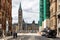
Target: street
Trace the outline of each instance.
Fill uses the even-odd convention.
[[[40,36],[36,36],[32,35],[34,36],[30,35],[23,35],[19,36],[16,38],[12,38],[7,40],[60,40],[60,38],[48,38]]]

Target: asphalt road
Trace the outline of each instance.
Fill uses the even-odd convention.
[[[27,36],[29,35],[25,35],[23,36],[19,36],[16,38],[12,38],[7,40],[60,40],[60,38],[50,38],[39,36],[31,36],[33,35],[29,36],[31,35]]]

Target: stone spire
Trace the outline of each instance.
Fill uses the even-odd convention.
[[[22,17],[23,19],[22,15],[22,11],[21,2],[20,3],[18,13],[18,21],[19,31],[22,30],[22,22],[23,24]]]
[[[20,1],[19,10],[22,10],[21,3]]]

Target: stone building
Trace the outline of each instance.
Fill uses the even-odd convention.
[[[52,30],[56,29],[57,31],[57,36],[60,36],[60,0],[50,0],[50,27]]]
[[[56,14],[57,18],[57,37],[59,35],[60,37],[60,0],[57,0],[57,16]]]
[[[0,0],[0,27],[5,31],[6,31],[7,23],[8,21],[8,30],[11,31],[12,31],[12,0]]]
[[[22,11],[21,4],[20,2],[18,13],[18,22],[19,30],[22,30],[22,20],[23,22],[22,17]]]
[[[30,30],[39,30],[39,24],[38,23],[36,24],[34,20],[33,22],[29,24],[28,22],[27,25],[27,29]]]
[[[51,30],[53,30],[57,29],[57,20],[56,16],[57,12],[56,14],[57,10],[57,0],[50,0],[50,26]]]
[[[23,31],[28,30],[26,31],[31,30],[39,30],[39,25],[37,23],[36,24],[34,20],[32,23],[27,23],[23,20],[22,26],[22,30],[25,30]],[[14,23],[16,24],[13,24],[13,29],[16,29],[16,27],[19,28],[18,23]],[[19,32],[19,29],[18,30]]]
[[[30,25],[29,23],[25,23],[24,19],[23,21],[23,17],[22,13],[23,15],[22,10],[21,4],[20,2],[18,13],[18,29],[19,27],[18,31],[23,30],[39,30],[39,25],[34,23],[36,22],[34,20]],[[14,25],[14,24],[13,23],[13,25]]]
[[[37,22],[36,24],[34,20],[32,23],[26,23],[23,19],[22,28],[24,30],[39,30],[39,24]]]

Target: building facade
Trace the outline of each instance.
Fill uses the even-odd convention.
[[[39,31],[39,26],[37,22],[36,24],[34,20],[32,23],[27,23],[23,20],[22,26],[22,30],[18,31],[19,30],[18,23],[13,24],[13,29],[16,30],[17,28],[17,32],[27,32],[25,31],[29,32],[34,31],[36,32]]]
[[[33,22],[29,24],[28,22],[27,25],[27,29],[30,30],[39,30],[39,24],[37,22],[36,24],[34,20]]]
[[[59,35],[60,37],[60,0],[57,0],[57,16],[56,14],[57,18],[57,37]]]
[[[0,27],[5,31],[6,31],[6,27],[7,27],[6,21],[8,21],[8,31],[12,31],[12,0],[0,0]]]
[[[56,14],[57,10],[57,0],[50,0],[50,28],[51,30],[55,30],[57,27],[57,20],[56,16],[57,12]]]

